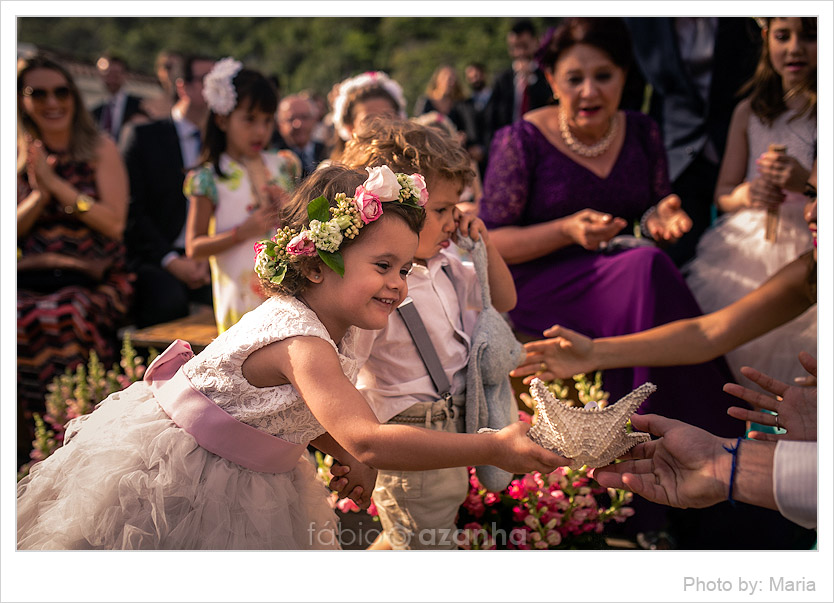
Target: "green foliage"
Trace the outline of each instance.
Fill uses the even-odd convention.
[[[18,19],[18,40],[71,54],[74,58],[91,63],[103,52],[114,52],[127,59],[132,70],[151,75],[157,51],[167,49],[219,57],[232,55],[252,67],[280,78],[283,95],[307,89],[326,95],[337,81],[369,69],[385,70],[403,86],[409,110],[424,89],[434,69],[444,62],[457,68],[462,82],[464,65],[474,60],[484,63],[491,74],[508,67],[510,62],[506,46],[506,34],[514,21],[514,17],[333,17],[22,17]],[[557,17],[532,17],[541,33],[559,21]]]

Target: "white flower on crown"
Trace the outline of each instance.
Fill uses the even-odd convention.
[[[378,197],[383,202],[393,201],[398,199],[400,195],[401,185],[396,174],[386,165],[378,167],[370,168],[365,168],[369,175],[363,186],[366,191]]]
[[[380,71],[369,71],[343,81],[339,86],[338,95],[333,104],[333,115],[334,125],[339,136],[346,141],[350,139],[351,133],[347,128],[345,122],[348,96],[358,89],[380,86],[388,92],[395,100],[398,105],[398,114],[400,118],[406,119],[405,100],[401,86],[384,72]]]
[[[215,63],[210,72],[203,79],[203,96],[211,110],[217,115],[228,115],[233,111],[237,103],[237,95],[232,80],[243,67],[242,63],[231,57],[227,57]]]
[[[312,220],[309,226],[311,239],[315,242],[315,247],[324,251],[331,252],[336,252],[341,244],[343,239],[343,235],[340,227],[336,220],[330,220],[326,222],[322,222],[318,220]]]

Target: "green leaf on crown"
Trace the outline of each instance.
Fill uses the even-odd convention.
[[[327,222],[330,218],[330,206],[328,201],[324,196],[320,196],[309,203],[307,208],[308,218],[310,221],[314,220],[318,220],[321,222]]]
[[[275,273],[270,279],[270,282],[274,284],[280,284],[283,280],[286,273],[287,268],[286,264],[283,263],[276,266]]]
[[[329,252],[317,249],[318,255],[324,263],[340,276],[344,276],[344,261],[342,255],[338,253]]]

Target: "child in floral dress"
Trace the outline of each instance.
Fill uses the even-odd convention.
[[[219,333],[238,322],[241,316],[264,301],[251,267],[251,249],[256,241],[275,232],[277,211],[301,174],[300,160],[291,151],[266,152],[266,147],[271,137],[277,103],[277,92],[266,77],[229,57],[218,62],[205,78],[204,95],[211,111],[207,122],[201,167],[191,171],[185,180],[184,191],[190,201],[186,243],[188,257],[210,260],[215,315]]]

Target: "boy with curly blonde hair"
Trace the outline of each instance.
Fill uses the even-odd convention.
[[[485,224],[473,214],[461,212],[457,206],[462,190],[474,177],[469,156],[459,142],[443,135],[439,130],[410,121],[375,119],[358,130],[347,144],[340,161],[354,168],[388,165],[399,172],[424,174],[428,192],[425,226],[421,232],[413,270],[408,278],[409,296],[381,331],[362,331],[357,346],[357,358],[367,358],[357,384],[381,422],[403,423],[440,431],[464,432],[464,410],[471,335],[479,314],[483,309],[480,283],[471,264],[464,263],[455,242],[459,236],[485,241],[489,266],[488,273],[492,305],[500,312],[508,311],[517,303],[514,284],[508,267],[490,242]],[[397,549],[455,549],[456,515],[468,492],[469,478],[467,467],[427,471],[379,471],[373,495],[388,546]],[[421,343],[411,334],[415,329],[424,331],[435,354],[434,370],[425,358],[426,339]],[[406,313],[409,305],[418,312],[417,325],[412,313]]]

